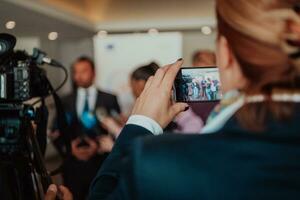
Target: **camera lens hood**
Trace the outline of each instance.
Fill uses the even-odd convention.
[[[16,42],[16,38],[12,35],[4,33],[0,33],[0,56],[1,56],[7,53],[12,51],[14,49]]]

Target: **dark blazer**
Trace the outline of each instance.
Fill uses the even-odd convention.
[[[144,128],[133,125],[126,125],[119,137],[112,152],[102,166],[90,189],[90,200],[111,199],[133,199],[152,200],[157,199],[188,200],[192,199],[209,200],[217,200],[224,199],[229,200],[264,199],[299,199],[300,195],[300,128],[299,124],[300,116],[300,104],[296,105],[291,120],[279,122],[270,116],[267,121],[265,131],[261,133],[251,133],[241,127],[235,116],[230,119],[221,131],[213,134],[201,135],[190,135],[164,134],[160,136],[153,136]]]
[[[101,107],[105,108],[109,115],[112,110],[118,111],[116,112],[120,113],[120,108],[117,99],[118,98],[114,95],[98,90],[97,93],[96,108]],[[62,101],[66,111],[68,112],[72,112],[76,113],[76,100],[77,94],[76,92],[68,95],[63,98]]]
[[[64,107],[67,116],[68,126],[69,131],[67,133],[71,135],[68,138],[74,139],[85,134],[85,131],[79,119],[78,118],[76,110],[76,99],[77,95],[76,92],[71,94],[70,94],[62,98],[62,103]],[[98,90],[98,92],[94,112],[96,112],[96,109],[100,107],[105,109],[108,115],[111,115],[113,111],[119,113],[120,113],[120,107],[117,100],[117,96]],[[107,134],[107,132],[99,123],[91,135],[90,133],[89,136],[94,137],[95,137],[102,134]],[[60,137],[54,141],[54,144],[57,148],[60,153],[63,154],[64,145],[64,141],[62,137]]]
[[[82,127],[80,120],[77,115],[76,108],[76,97],[77,95],[78,94],[74,93],[67,96],[62,100],[67,116],[69,125],[72,127],[72,134],[73,138],[78,136],[82,134],[81,132],[83,132]],[[106,113],[109,115],[111,115],[113,111],[119,113],[120,113],[120,108],[117,99],[117,97],[111,94],[98,90],[97,95],[97,97],[94,111],[92,112],[96,112],[96,109],[101,107],[101,108],[105,109]],[[101,134],[106,133],[106,130],[99,125],[95,131],[94,136],[100,135]]]

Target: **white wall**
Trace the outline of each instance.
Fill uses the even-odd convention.
[[[78,39],[66,40],[50,41],[45,39],[41,41],[41,49],[48,54],[48,56],[57,60],[60,62],[69,70],[71,65],[75,59],[82,55],[88,56],[93,58],[93,43],[92,38],[76,38]],[[54,86],[58,86],[63,80],[64,76],[63,72],[59,69],[45,66],[47,70],[47,75],[49,79]],[[58,93],[63,96],[70,92],[71,92],[71,88],[70,73],[69,75],[69,79],[67,83]]]
[[[142,34],[123,34],[109,35],[105,37],[95,36],[94,40],[95,58],[97,77],[96,83],[98,87],[100,87],[110,92],[117,94],[121,108],[124,113],[129,115],[134,101],[129,83],[129,79],[131,72],[141,65],[149,64],[151,62],[155,62],[159,65],[165,65],[174,62],[179,58],[182,57],[182,34],[179,32],[169,32],[167,33],[163,33],[151,35],[146,33]]]
[[[24,50],[26,51],[30,54],[32,54],[32,53],[33,48],[40,48],[40,38],[38,37],[19,37],[17,38],[17,42],[15,48],[16,49],[20,50]]]

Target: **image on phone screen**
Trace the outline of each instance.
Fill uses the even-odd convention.
[[[217,67],[189,67],[185,68],[182,68],[177,75],[174,85],[174,97],[177,102],[197,102],[218,101],[221,99],[222,95],[220,89],[220,83],[219,72]]]

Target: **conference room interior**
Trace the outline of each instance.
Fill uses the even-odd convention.
[[[174,0],[160,2],[152,1],[86,1],[50,0],[46,1],[22,0],[7,1],[3,0],[0,7],[2,27],[0,32],[12,34],[17,37],[16,50],[25,50],[30,54],[35,47],[47,53],[48,56],[61,62],[66,68],[70,69],[72,63],[80,56],[87,56],[95,60],[97,73],[97,86],[111,92],[118,94],[124,91],[130,93],[129,78],[131,72],[136,68],[154,61],[162,66],[173,62],[182,57],[186,67],[192,66],[192,55],[199,50],[209,50],[214,51],[216,34],[215,30],[214,1],[200,1],[192,0],[183,2]],[[55,68],[47,66],[43,66],[51,83],[56,87],[63,79],[65,75]],[[52,166],[51,159],[58,159],[50,144],[47,150],[46,161]],[[69,77],[67,84],[58,92],[61,97],[71,92],[72,85]],[[109,50],[107,51],[108,55],[101,55],[103,45],[109,46],[105,48],[116,48],[109,56]],[[130,108],[125,107],[133,102],[133,98],[124,102],[124,112],[130,113]],[[104,44],[98,45],[102,38],[106,40]],[[117,51],[119,41],[122,49]],[[50,103],[50,109],[54,110],[54,105]],[[177,43],[170,46],[166,46],[174,41]],[[155,44],[146,49],[154,40]],[[136,56],[128,56],[127,51],[131,54]],[[161,40],[164,44],[158,46]],[[123,82],[117,84],[117,79]],[[112,78],[108,74],[117,77]]]
[[[98,154],[105,155],[92,168],[99,169],[112,148],[126,122],[131,114],[137,96],[134,91],[134,84],[138,84],[141,80],[145,84],[147,80],[134,78],[134,72],[141,67],[155,69],[147,78],[154,75],[156,70],[156,66],[162,67],[183,58],[183,68],[200,67],[216,70],[215,52],[217,47],[216,42],[218,34],[215,10],[216,0],[166,0],[162,1],[136,0],[0,0],[0,32],[15,36],[17,40],[14,50],[24,50],[31,56],[35,47],[47,53],[47,57],[52,58],[59,62],[67,69],[68,75],[67,81],[57,92],[63,103],[74,105],[75,115],[80,118],[79,110],[85,112],[85,105],[78,109],[78,100],[68,101],[71,94],[75,98],[79,98],[81,85],[76,82],[76,66],[82,63],[88,64],[93,71],[92,86],[104,93],[102,97],[107,103],[101,103],[101,108],[94,111],[95,118],[106,133],[96,138],[98,146],[101,142],[107,149],[100,149],[96,150]],[[213,75],[189,77],[183,92],[186,93],[186,100],[191,100],[188,111],[189,115],[186,119],[178,117],[171,122],[165,130],[173,132],[200,132],[207,123],[215,117],[215,109],[222,97],[222,86],[215,70]],[[51,95],[45,99],[48,111],[47,134],[45,150],[43,159],[48,172],[57,171],[52,177],[53,183],[57,185],[65,185],[67,175],[62,175],[62,171],[72,171],[77,174],[86,167],[79,163],[89,162],[84,158],[73,165],[71,160],[68,167],[64,164],[67,160],[63,152],[65,149],[56,140],[60,134],[57,128],[57,113],[53,97]],[[66,76],[61,69],[45,64],[41,66],[55,89],[65,80]],[[87,199],[89,185],[67,184],[75,200]],[[93,142],[83,136],[79,136],[82,140],[75,144],[92,146]],[[91,178],[87,181],[79,178],[74,181],[91,183]],[[83,192],[77,192],[81,187],[85,187]],[[205,64],[199,64],[195,62],[202,60]],[[34,102],[37,98],[33,98],[27,102]],[[86,95],[90,98],[90,93],[82,94],[82,96]],[[78,126],[73,126],[75,133]],[[77,171],[72,166],[79,166]],[[205,63],[206,59],[212,62]],[[79,77],[81,72],[77,72]],[[63,108],[68,110],[68,106]]]

